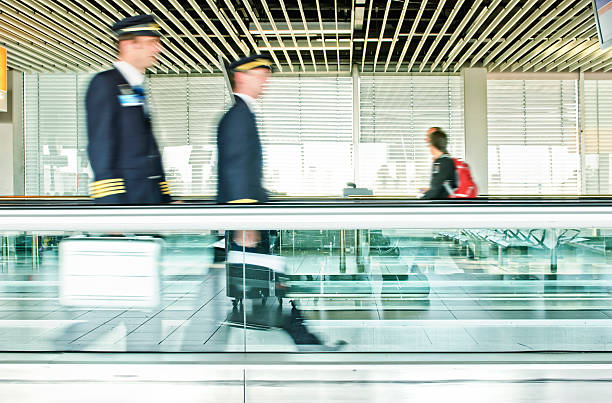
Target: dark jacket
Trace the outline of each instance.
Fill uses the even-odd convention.
[[[444,154],[434,161],[432,168],[432,175],[430,185],[430,189],[423,195],[422,199],[431,199],[433,200],[448,199],[449,195],[443,184],[447,182],[453,190],[457,186],[456,169],[452,159],[448,154]]]
[[[129,85],[118,69],[112,69],[97,74],[90,83],[86,97],[88,145],[88,154],[95,180],[90,186],[90,192],[98,204],[156,204],[167,203],[171,201],[169,188],[164,176],[160,153],[152,131],[151,121],[144,109],[145,98]]]
[[[217,136],[218,156],[218,175],[217,202],[224,203],[245,199],[249,199],[264,203],[267,199],[267,193],[262,186],[262,172],[263,168],[262,149],[258,133],[255,116],[250,110],[247,104],[240,97],[236,95],[235,103],[223,116],[218,126]]]

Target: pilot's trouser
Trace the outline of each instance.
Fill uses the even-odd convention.
[[[305,325],[302,313],[294,306],[283,311],[282,300],[287,291],[287,276],[271,267],[266,265],[264,255],[270,255],[270,231],[227,231],[226,238],[227,295],[234,299],[235,316],[237,321],[243,320],[243,315],[239,315],[238,307],[242,307],[242,298],[253,299],[261,298],[261,303],[254,302],[251,311],[246,314],[247,325],[253,325],[259,328],[274,327],[283,329],[293,340],[296,345],[321,345],[322,343],[318,337],[310,332]],[[280,304],[276,307],[271,303],[267,303],[268,297],[276,297]],[[228,257],[233,252],[237,252],[238,259]],[[240,256],[244,257],[242,262]]]

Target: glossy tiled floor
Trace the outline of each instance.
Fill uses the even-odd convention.
[[[547,271],[547,253],[538,250],[528,254],[509,254],[501,264],[495,252],[476,260],[455,249],[445,240],[417,241],[397,238],[399,257],[369,255],[365,265],[359,266],[354,256],[346,258],[346,269],[340,269],[340,256],[325,250],[296,251],[284,248],[292,286],[290,291],[304,314],[308,328],[329,344],[341,339],[348,343],[344,350],[350,352],[469,352],[556,350],[571,351],[612,351],[612,287],[606,257],[589,250],[570,250],[560,256],[558,273]],[[169,255],[164,262],[162,303],[159,309],[148,311],[126,309],[106,310],[92,308],[73,310],[60,306],[58,299],[57,257],[53,248],[43,251],[40,265],[33,270],[28,256],[3,262],[0,278],[0,350],[9,351],[194,351],[294,351],[299,350],[279,325],[291,312],[287,300],[282,309],[270,301],[265,308],[257,301],[246,301],[243,310],[234,311],[225,289],[225,271],[222,266],[206,270],[202,263],[203,248],[185,248],[178,242],[169,246]]]

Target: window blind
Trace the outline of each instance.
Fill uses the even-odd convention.
[[[84,108],[84,97],[91,74],[25,74],[24,79],[24,127],[26,195],[48,195],[61,196],[87,194],[89,179],[88,160],[86,154],[86,128]]]
[[[354,174],[352,156],[353,146],[352,125],[353,120],[352,109],[352,77],[273,77],[267,82],[264,94],[258,101],[255,108],[264,157],[264,185],[268,190],[276,193],[292,195],[317,195],[336,196],[340,195],[347,182],[353,181]]]
[[[375,194],[416,194],[420,188],[427,187],[430,180],[432,160],[425,138],[427,129],[434,126],[440,127],[449,135],[449,153],[460,158],[464,158],[464,150],[463,79],[459,76],[370,76],[360,77],[360,122],[359,163],[359,186],[373,189]]]
[[[585,194],[610,194],[612,189],[612,175],[610,171],[612,154],[612,113],[612,81],[606,80],[584,80],[584,108],[583,159],[584,190]]]
[[[193,77],[151,76],[148,81],[150,86],[150,97],[155,133],[163,160],[167,179],[170,184],[172,193],[176,195],[214,195],[216,191],[216,126],[222,114],[230,105],[229,93],[226,91],[223,77]]]
[[[268,190],[279,194],[302,195],[339,195],[345,183],[353,179],[352,158],[352,80],[348,78],[322,77],[273,77],[268,82],[263,96],[257,100],[255,108],[264,157],[264,184]],[[223,112],[232,105],[222,77],[181,77],[155,76],[150,78],[150,93],[157,138],[164,160],[164,166],[174,194],[195,194],[214,195],[216,191],[216,129]]]
[[[489,80],[487,87],[488,123],[488,155],[489,193],[505,195],[537,195],[578,194],[580,190],[578,144],[578,125],[577,80]]]

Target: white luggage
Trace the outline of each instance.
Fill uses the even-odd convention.
[[[87,237],[82,236],[68,238],[62,241],[59,246],[60,286],[60,303],[65,306],[75,307],[102,308],[155,308],[160,304],[161,296],[160,265],[162,256],[163,240],[150,237]]]

